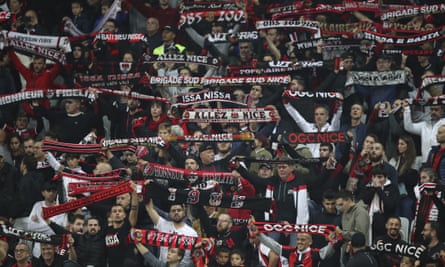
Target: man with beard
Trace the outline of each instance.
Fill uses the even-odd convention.
[[[87,221],[87,231],[85,234],[77,233],[75,232],[71,233],[74,240],[74,247],[76,252],[77,258],[77,262],[82,266],[86,266],[91,265],[97,267],[106,267],[106,249],[104,241],[104,233],[101,229],[100,222],[98,217],[92,216]],[[50,222],[49,226],[53,229],[56,234],[63,234],[67,232],[64,228],[54,222]]]
[[[230,249],[237,248],[242,249],[245,244],[244,241],[247,241],[247,235],[248,231],[246,227],[242,227],[235,231],[231,231],[233,224],[233,220],[231,216],[227,213],[223,213],[219,214],[217,221],[216,226],[211,225],[210,221],[203,208],[202,207],[199,216],[200,220],[203,228],[207,234],[208,237],[213,237],[216,239],[216,243],[215,243],[217,247],[222,246],[228,247]]]
[[[145,207],[147,212],[149,216],[153,222],[155,227],[158,231],[168,233],[173,233],[188,236],[197,237],[197,233],[193,228],[186,224],[184,220],[185,216],[185,207],[183,204],[175,203],[170,206],[169,215],[171,221],[168,221],[160,216],[158,212],[154,209],[153,200],[150,199],[147,203]],[[167,261],[168,247],[161,247],[159,259],[165,262]],[[191,251],[187,249],[185,255],[181,262],[188,265],[192,263],[190,255]]]
[[[445,157],[444,153],[445,149],[445,125],[441,125],[438,130],[436,136],[436,140],[440,144],[436,146],[432,146],[428,156],[428,160],[427,164],[437,173],[442,184],[444,184],[445,180]]]
[[[421,260],[421,266],[436,267],[443,266],[443,260],[444,260],[443,256],[445,253],[445,246],[443,243],[443,231],[441,225],[437,222],[429,222],[425,224],[422,234],[424,240],[424,244],[427,248],[422,255]]]
[[[385,159],[386,158],[384,149],[383,144],[379,142],[375,142],[372,146],[370,151],[369,160],[368,162],[363,161],[362,164],[358,164],[357,169],[350,172],[354,172],[359,177],[359,187],[362,186],[358,190],[363,189],[364,186],[372,181],[372,176],[371,172],[374,167],[380,165],[382,166],[386,173],[388,178],[392,184],[398,186],[398,176],[397,172],[394,167],[389,164]],[[358,194],[361,192],[355,192]]]
[[[133,190],[131,196],[131,202],[130,211],[128,217],[123,207],[119,205],[112,205],[111,212],[109,218],[111,224],[106,231],[105,241],[108,263],[108,267],[120,267],[124,265],[124,262],[131,261],[134,256],[132,248],[134,247],[128,244],[128,235],[131,228],[135,226],[137,222],[138,206],[138,199],[136,185],[135,183],[131,182],[131,186]]]
[[[391,243],[393,248],[397,244],[405,244],[406,242],[401,239],[400,231],[401,227],[401,221],[399,217],[389,217],[385,225],[386,231],[386,235],[380,236],[376,238],[375,244],[381,243],[386,244]],[[376,253],[376,257],[379,263],[379,266],[384,267],[388,267],[399,266],[401,261],[402,256],[394,253],[383,250],[382,251],[378,250]]]

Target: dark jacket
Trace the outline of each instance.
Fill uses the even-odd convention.
[[[290,223],[296,222],[297,210],[294,204],[294,199],[292,190],[306,184],[312,174],[306,175],[302,175],[294,172],[294,178],[289,180],[285,182],[281,180],[279,176],[273,176],[269,178],[265,179],[258,176],[250,173],[245,169],[243,167],[239,167],[237,170],[240,174],[255,186],[255,188],[266,188],[268,184],[274,187],[273,198],[276,202],[277,207],[276,212],[276,221],[287,221]]]
[[[346,264],[346,267],[377,267],[379,266],[376,259],[374,258],[370,252],[365,250],[362,250],[355,253]]]

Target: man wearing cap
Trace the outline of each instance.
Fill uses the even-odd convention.
[[[186,52],[186,47],[180,44],[175,43],[176,33],[176,29],[172,26],[167,25],[169,26],[164,26],[162,32],[162,36],[163,44],[157,47],[153,50],[153,55],[155,56],[165,55],[169,48],[176,48],[179,54],[185,54]]]
[[[366,248],[366,239],[363,233],[357,231],[352,237],[350,244],[350,252],[352,256],[348,262],[347,261],[346,267],[377,267],[379,266],[377,261],[374,257]]]

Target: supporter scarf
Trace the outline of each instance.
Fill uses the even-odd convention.
[[[11,39],[8,40],[8,45],[14,48],[14,50],[18,50],[22,52],[25,52],[44,57],[48,59],[63,65],[66,64],[66,58],[64,53],[58,50],[53,49],[35,45],[35,44],[19,40]]]
[[[319,158],[308,158],[288,159],[284,160],[280,159],[266,159],[262,158],[242,157],[238,156],[233,158],[234,161],[252,162],[261,163],[277,164],[290,163],[311,164],[317,164],[327,159]]]
[[[288,20],[260,20],[256,22],[256,29],[259,30],[274,28],[297,28],[314,32],[320,32],[319,23],[315,21],[303,20],[298,20],[294,21]]]
[[[432,76],[428,76],[424,77],[421,83],[420,89],[424,89],[431,85],[441,83],[445,83],[445,75],[430,75]]]
[[[272,19],[277,19],[285,17],[317,14],[324,13],[338,13],[340,14],[355,11],[359,11],[372,12],[377,14],[380,13],[381,5],[375,3],[346,1],[344,4],[319,4],[313,8],[304,8],[301,2],[281,6],[279,5],[270,5],[266,10],[266,12],[272,14]],[[393,7],[400,7],[397,5],[384,5],[388,8]]]
[[[243,66],[229,66],[229,72],[231,76],[235,76],[252,75],[256,74],[259,75],[264,74],[262,75],[273,74],[288,74],[292,72],[297,72],[304,68],[315,68],[322,67],[324,63],[323,61],[299,61],[291,63],[293,64],[288,67],[280,67],[282,66],[275,67],[255,68],[251,68]],[[269,65],[277,65],[282,64],[287,65],[286,61],[282,63],[276,62],[277,63],[272,63]]]
[[[167,103],[171,101],[168,98],[156,97],[149,95],[147,95],[136,92],[131,92],[118,90],[114,90],[102,88],[96,88],[99,92],[112,95],[130,98],[142,100],[147,101],[155,101]]]
[[[238,195],[229,196],[219,192],[212,192],[196,189],[190,189],[168,188],[153,182],[146,186],[147,197],[163,201],[167,201],[171,203],[183,203],[193,205],[197,204],[216,207],[237,209],[266,210],[271,206],[272,200],[268,199],[253,197],[249,197]]]
[[[24,240],[42,243],[47,243],[57,245],[61,245],[62,247],[66,247],[68,243],[68,238],[66,234],[60,235],[49,235],[44,233],[36,232],[26,231],[19,229],[1,223],[0,228],[0,236],[16,237]]]
[[[168,54],[164,54],[156,56],[151,56],[146,63],[163,62],[173,62],[181,64],[195,63],[204,65],[213,66],[217,66],[219,65],[219,61],[217,58],[208,56],[198,55],[194,55],[174,54],[170,54],[166,53]]]
[[[129,234],[130,240],[136,243],[141,243],[145,245],[160,247],[178,248],[184,250],[192,250],[197,243],[202,241],[202,237],[194,237],[190,236],[180,235],[173,233],[160,232],[155,230],[151,230],[132,228]]]
[[[4,95],[0,96],[0,106],[15,103],[32,100],[45,99],[73,98],[85,98],[93,100],[95,99],[93,94],[89,93],[87,90],[83,89],[36,89],[37,90],[24,91],[13,94]]]
[[[417,34],[420,32],[424,32],[431,31],[431,29],[425,29],[425,27],[416,28],[415,25],[410,24],[406,24],[395,22],[384,21],[381,25],[382,29],[382,30],[390,32],[403,33],[413,34]],[[432,29],[434,30],[439,30],[442,28],[440,27],[436,28]]]
[[[340,24],[324,23],[320,23],[319,26],[322,33],[323,34],[330,34],[328,35],[337,34],[341,34],[339,35],[346,34],[350,35],[349,34],[358,30],[358,31],[369,30],[375,29],[375,24],[370,22],[355,22],[357,23]]]
[[[176,102],[171,106],[176,106],[185,107],[190,105],[197,104],[205,102],[215,102],[213,101],[231,103],[246,106],[248,106],[244,103],[240,103],[235,95],[229,93],[216,90],[214,91],[204,90],[196,93],[184,94],[175,96]]]
[[[235,4],[237,3],[229,3],[209,2],[190,2],[188,3],[183,3],[181,6],[181,14],[185,11],[194,10],[192,11],[196,11],[215,10],[213,9],[220,10],[236,10],[240,8]]]
[[[418,6],[414,5],[408,6],[410,5],[405,5],[404,8],[395,10],[391,10],[384,12],[382,12],[380,17],[382,21],[394,18],[398,18],[415,16],[420,15],[434,14],[443,13],[445,12],[445,4],[435,4],[431,5],[421,5],[423,6],[418,5]]]
[[[113,171],[101,174],[89,174],[76,172],[72,170],[68,169],[65,168],[60,174],[55,175],[52,179],[54,181],[59,179],[65,176],[71,178],[80,180],[91,181],[105,181],[116,180],[122,178],[126,175],[126,169],[122,168],[113,170]]]
[[[425,249],[424,247],[410,244],[406,244],[401,242],[393,244],[394,243],[384,243],[383,241],[379,241],[379,242],[370,246],[370,250],[385,253],[389,253],[404,256],[415,257],[413,258],[419,259],[421,255]]]
[[[260,233],[269,233],[273,232],[286,233],[299,233],[316,234],[320,235],[327,236],[336,231],[336,226],[329,224],[287,224],[276,222],[254,222],[254,229]]]
[[[423,50],[403,49],[384,49],[380,52],[383,54],[390,55],[398,55],[402,54],[406,55],[425,56],[429,56],[437,54],[441,53],[439,52],[441,51],[429,50]]]
[[[130,185],[129,181],[123,183],[118,186],[111,188],[108,190],[99,192],[86,197],[75,200],[54,206],[50,207],[43,207],[42,211],[43,213],[43,218],[46,219],[56,215],[64,213],[73,210],[96,203],[103,200],[112,198],[119,195],[132,192],[133,190]]]
[[[246,23],[246,12],[243,10],[213,10],[209,11],[187,12],[181,13],[178,29],[186,25],[192,25],[200,22],[204,19],[211,18],[216,22],[225,22],[242,23]]]
[[[64,22],[64,27],[63,25],[64,32],[65,32],[72,36],[82,36],[86,34],[84,33],[77,28],[71,18],[67,17],[65,21]]]
[[[122,181],[105,181],[103,182],[81,182],[69,183],[68,186],[68,195],[71,196],[76,196],[85,193],[95,193],[101,191],[112,189],[112,188],[121,184],[122,184]],[[144,186],[144,181],[142,180],[132,180],[142,189]],[[144,190],[139,190],[142,191]]]
[[[298,100],[302,98],[310,98],[325,99],[340,100],[344,99],[340,93],[332,91],[333,92],[322,92],[302,91],[297,91],[285,90],[282,97],[294,99]]]
[[[199,171],[201,170],[196,171],[167,166],[159,164],[149,162],[141,166],[142,176],[145,179],[149,178],[164,179],[174,181],[181,181],[190,183],[194,184],[198,181],[203,182],[213,180],[221,184],[233,185],[237,184],[237,180],[233,178],[232,173],[228,172],[219,172]]]
[[[107,33],[103,32],[105,33],[98,33],[95,37],[94,41],[105,41],[109,43],[117,43],[120,41],[126,41],[130,43],[145,42],[147,42],[147,39],[144,34],[140,33],[128,34],[117,34]]]
[[[183,113],[182,118],[184,122],[198,122],[221,123],[230,123],[253,122],[273,122],[279,119],[273,114],[275,113],[272,109],[262,108],[255,108],[233,109],[204,109],[198,108],[196,109],[188,109]]]
[[[443,95],[437,96],[424,99],[420,98],[416,99],[405,99],[407,100],[409,104],[414,105],[421,106],[425,106],[438,105],[445,104],[445,94]]]
[[[103,140],[101,144],[77,144],[60,142],[56,141],[44,140],[42,147],[42,151],[52,151],[73,153],[92,154],[100,153],[104,151],[110,149],[111,151],[115,151],[128,150],[130,145],[131,146],[162,145],[164,141],[159,137],[132,137],[134,138],[129,138],[113,139]]]
[[[38,46],[47,48],[58,49],[63,49],[67,53],[71,52],[71,48],[70,43],[68,37],[50,36],[38,35],[34,35],[9,31],[2,31],[2,34],[8,39],[12,39],[22,41]]]
[[[282,143],[287,144],[300,144],[319,143],[323,143],[327,142],[332,143],[343,143],[347,141],[346,132],[329,132],[307,133],[298,133],[290,132],[292,133],[287,133],[283,135]]]
[[[94,33],[101,31],[101,30],[108,19],[115,19],[117,15],[118,12],[121,11],[121,0],[114,0],[107,13],[104,15],[103,16],[100,21],[97,25],[92,31]]]
[[[435,40],[442,39],[443,37],[442,30],[435,30],[425,33],[415,35],[405,36],[390,35],[381,33],[374,32],[367,30],[360,32],[355,35],[355,39],[361,39],[377,41],[377,42],[385,44],[391,44],[395,46],[417,45],[421,44]]]
[[[170,142],[223,142],[246,141],[253,141],[255,137],[252,133],[248,132],[242,132],[244,133],[236,134],[229,133],[213,134],[205,134],[198,136],[191,135],[179,136],[170,136],[166,139]]]
[[[253,84],[260,83],[266,85],[273,85],[286,84],[286,85],[290,83],[290,77],[287,75],[280,75],[276,76],[251,76],[229,77],[187,77],[181,76],[177,77],[171,76],[150,76],[150,85],[166,86],[168,87],[172,86],[191,87],[209,86],[212,87],[225,87],[244,86],[247,84]],[[282,73],[283,69],[288,70],[290,68],[279,68]],[[297,67],[296,70],[300,70],[300,67]],[[252,74],[257,74],[256,72]]]
[[[210,33],[207,38],[208,42],[215,43],[222,43],[230,41],[230,42],[249,41],[253,41],[258,40],[259,36],[259,35],[258,31],[246,31],[248,32],[227,33]]]
[[[106,73],[96,74],[86,75],[88,74],[80,74],[76,76],[76,81],[83,86],[88,87],[110,87],[124,85],[132,84],[138,81],[144,74],[138,71],[122,73],[121,69],[113,69],[115,70],[110,70]]]
[[[0,11],[0,22],[4,22],[8,20],[9,20],[10,16],[11,18],[11,13],[8,11]]]
[[[345,86],[349,86],[355,84],[365,86],[381,86],[402,84],[406,82],[407,78],[406,72],[403,70],[398,70],[394,71],[380,71],[382,72],[374,71],[349,71],[347,79]]]

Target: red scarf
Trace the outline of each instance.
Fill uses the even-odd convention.
[[[443,153],[445,152],[445,148],[440,147],[438,152],[433,154],[432,157],[432,168],[435,172],[436,171],[439,169],[440,162],[442,158]]]

